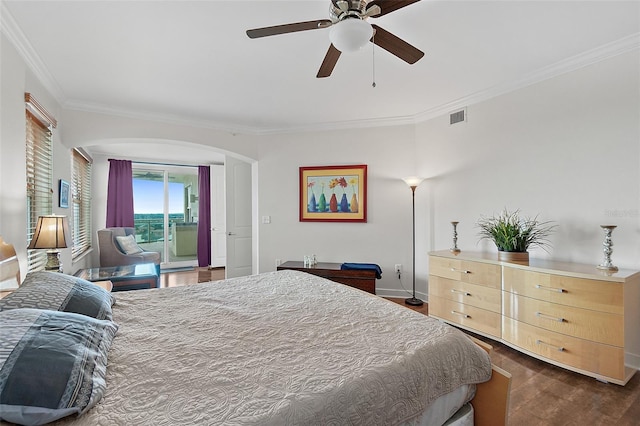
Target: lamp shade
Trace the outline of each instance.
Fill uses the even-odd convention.
[[[330,31],[330,39],[335,48],[342,52],[354,52],[366,45],[373,35],[373,29],[371,25],[365,21],[357,18],[348,18],[333,25]]]
[[[51,215],[39,216],[34,235],[27,249],[46,249],[67,248],[70,244],[70,235],[67,216]]]
[[[411,177],[407,177],[403,178],[403,181],[411,188],[415,188],[420,185],[420,184],[424,179],[424,178],[416,176],[409,176]]]

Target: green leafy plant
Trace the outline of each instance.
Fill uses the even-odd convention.
[[[512,252],[524,252],[528,251],[529,247],[537,246],[546,250],[550,243],[547,238],[551,233],[555,227],[550,221],[544,222],[538,221],[537,216],[533,218],[520,217],[519,209],[510,213],[506,208],[498,216],[482,217],[478,220],[477,225],[480,229],[479,235],[481,240],[488,239],[494,242],[499,251]]]

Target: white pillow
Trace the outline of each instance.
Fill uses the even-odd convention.
[[[122,251],[129,255],[132,254],[137,254],[143,252],[143,251],[138,245],[133,235],[128,235],[126,236],[116,236],[116,239]]]

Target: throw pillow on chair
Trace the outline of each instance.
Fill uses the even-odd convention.
[[[142,248],[139,247],[133,235],[128,235],[126,236],[116,236],[117,242],[123,252],[129,255],[133,254],[137,254],[143,252]]]

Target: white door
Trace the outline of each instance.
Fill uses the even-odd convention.
[[[227,249],[226,274],[227,278],[250,275],[252,271],[252,192],[251,165],[247,163],[227,156],[225,161],[226,201],[226,245]]]
[[[211,175],[211,245],[211,267],[226,267],[226,229],[225,188],[224,165],[210,165]]]

